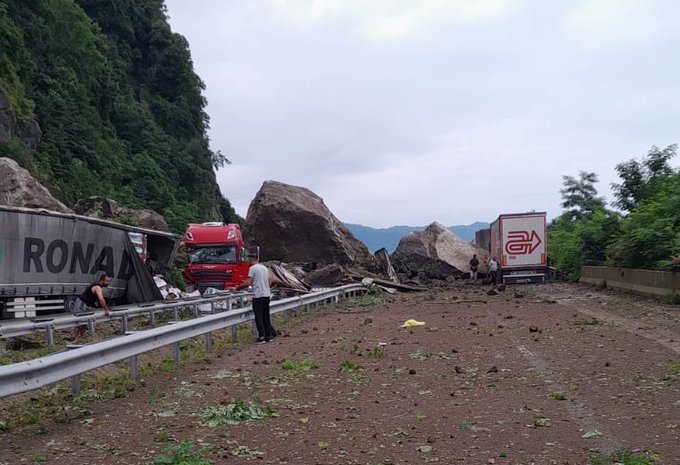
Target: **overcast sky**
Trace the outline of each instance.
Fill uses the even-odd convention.
[[[600,174],[599,192],[609,195],[609,184],[616,181],[614,167],[619,161],[644,156],[652,144],[662,147],[680,141],[680,58],[679,2],[675,0],[592,0],[570,1],[515,0],[166,0],[172,28],[188,38],[196,70],[206,84],[212,149],[221,151],[234,163],[218,171],[219,186],[242,217],[263,181],[272,180],[303,186],[318,194],[341,221],[377,227],[430,224],[433,220],[448,225],[494,220],[498,214],[534,210],[559,215],[561,175],[586,170]]]

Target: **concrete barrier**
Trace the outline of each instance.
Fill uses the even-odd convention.
[[[669,272],[637,269],[615,268],[596,266],[582,266],[580,282],[594,284],[605,280],[607,287],[625,289],[646,294],[658,296],[666,296],[674,294],[680,294],[680,272]]]

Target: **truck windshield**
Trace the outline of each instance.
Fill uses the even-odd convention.
[[[223,246],[216,246],[193,248],[189,250],[190,260],[191,263],[207,263],[230,264],[236,264],[236,246],[225,245]]]

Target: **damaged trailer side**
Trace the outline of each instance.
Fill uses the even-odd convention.
[[[144,235],[146,245],[145,256],[157,262],[169,265],[173,260],[178,246],[179,236],[172,234],[119,224],[109,221],[77,215],[14,207],[0,206],[0,306],[2,319],[18,316],[35,316],[37,311],[53,311],[68,310],[77,296],[103,272],[112,278],[111,284],[106,290],[106,298],[116,304],[125,303],[138,303],[160,300],[161,296],[148,270],[130,238],[130,232],[133,236]]]

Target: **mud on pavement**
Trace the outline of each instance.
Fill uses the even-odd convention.
[[[211,356],[203,362],[183,365],[171,373],[150,376],[124,398],[92,403],[83,418],[62,424],[50,422],[0,434],[0,464],[29,463],[71,464],[153,463],[169,445],[191,440],[191,447],[213,463],[365,464],[431,463],[500,464],[575,464],[610,463],[610,454],[626,450],[649,463],[680,464],[680,358],[673,344],[679,340],[677,307],[661,306],[646,312],[646,303],[606,304],[617,300],[579,286],[559,285],[510,288],[496,296],[486,296],[486,288],[463,285],[449,290],[392,298],[372,307],[341,305],[288,328],[288,335],[266,345],[242,345]],[[255,401],[275,415],[246,423],[216,427],[204,426],[205,407],[224,407],[237,400]],[[426,322],[424,327],[400,328],[408,318]]]

